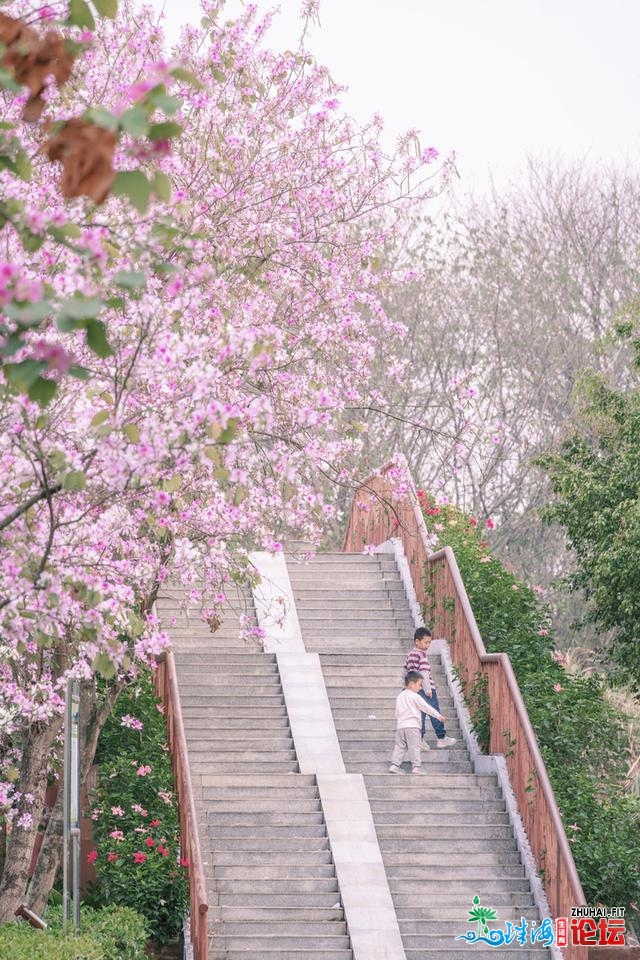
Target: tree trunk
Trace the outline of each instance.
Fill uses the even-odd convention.
[[[22,738],[23,748],[19,784],[22,795],[32,794],[34,799],[32,804],[21,801],[7,841],[4,867],[0,881],[0,923],[13,919],[16,910],[23,901],[37,829],[42,813],[47,782],[47,768],[49,755],[62,723],[61,718],[55,718],[46,727],[41,724],[25,725],[24,734]],[[18,818],[26,813],[32,814],[32,825],[26,829],[17,825]]]
[[[60,787],[45,833],[26,900],[28,907],[38,915],[42,915],[50,892],[54,884],[62,853],[63,823],[63,793]],[[96,751],[100,732],[110,714],[121,688],[120,686],[110,688],[107,699],[99,704],[95,684],[90,681],[81,685],[80,721],[81,745],[81,758],[80,781],[84,784],[92,766]]]

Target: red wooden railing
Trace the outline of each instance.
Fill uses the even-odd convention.
[[[414,487],[407,472],[404,481],[398,476],[398,464],[388,464],[358,487],[354,496],[343,547],[345,551],[360,552],[366,544],[378,545],[394,536],[401,539],[411,572],[414,588],[419,602],[427,605],[435,637],[445,637],[449,644],[453,661],[467,690],[474,679],[485,678],[489,715],[489,751],[505,755],[512,786],[544,886],[553,917],[571,917],[571,908],[586,902],[547,773],[508,655],[486,653],[451,547],[429,555],[426,527]],[[564,951],[565,960],[587,960],[589,947],[569,945]],[[425,590],[425,578],[430,586]]]
[[[174,776],[179,805],[181,848],[181,855],[188,864],[190,899],[190,929],[194,960],[208,960],[208,905],[206,883],[199,838],[195,800],[188,760],[187,747],[179,696],[177,678],[173,653],[169,650],[159,666],[156,675],[156,691],[163,701],[167,725],[169,746],[172,754]]]

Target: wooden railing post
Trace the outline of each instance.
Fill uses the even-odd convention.
[[[180,703],[175,663],[173,654],[170,649],[158,666],[156,677],[156,690],[163,702],[166,720],[169,746],[171,751],[176,789],[179,806],[181,854],[189,872],[190,912],[191,937],[194,960],[208,960],[208,904],[206,882],[199,838],[196,805],[188,760],[187,745]]]

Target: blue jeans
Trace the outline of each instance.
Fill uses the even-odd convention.
[[[432,697],[427,697],[423,690],[418,691],[419,696],[421,696],[426,703],[441,713],[435,686],[432,686]],[[429,716],[432,725],[438,740],[443,739],[446,735],[446,730],[444,724],[439,720],[433,717]],[[426,729],[426,724],[427,714],[422,713],[421,718],[421,736],[424,737]]]

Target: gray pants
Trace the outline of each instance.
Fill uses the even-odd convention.
[[[391,762],[394,766],[400,766],[404,759],[408,758],[413,767],[421,767],[421,754],[420,750],[421,738],[421,733],[419,728],[403,728],[397,730]]]

